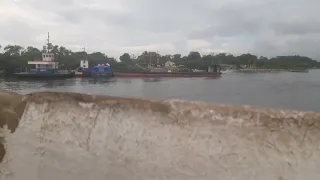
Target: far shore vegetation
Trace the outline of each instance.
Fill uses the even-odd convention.
[[[162,65],[168,61],[172,61],[177,65],[182,65],[186,68],[203,70],[213,64],[224,64],[233,65],[239,68],[245,66],[263,69],[300,69],[320,68],[320,62],[307,57],[297,55],[293,56],[280,56],[269,58],[261,56],[260,57],[248,53],[237,56],[226,53],[213,53],[205,55],[201,55],[199,52],[193,51],[186,56],[182,56],[181,54],[172,54],[162,55],[155,52],[150,52],[146,51],[138,56],[130,55],[129,53],[125,53],[119,57],[119,61],[112,57],[100,52],[88,53],[84,51],[77,52],[73,52],[65,47],[63,46],[53,45],[49,43],[48,46],[44,46],[41,50],[35,47],[29,46],[25,48],[19,45],[14,45],[0,46],[2,51],[0,54],[0,70],[4,70],[8,73],[12,73],[17,69],[26,69],[28,61],[39,60],[41,59],[41,52],[46,52],[48,47],[50,51],[55,54],[55,59],[60,65],[62,69],[68,69],[72,70],[79,67],[80,61],[86,58],[91,66],[96,63],[109,63],[114,71],[119,71],[134,70],[141,71],[141,68],[136,67],[137,65],[144,66],[147,64],[156,65]]]

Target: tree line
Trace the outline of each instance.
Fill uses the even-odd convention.
[[[80,60],[87,59],[91,66],[96,63],[109,63],[114,71],[136,70],[141,72],[141,68],[137,68],[137,64],[139,67],[154,66],[162,66],[168,61],[172,61],[178,65],[182,65],[187,68],[192,69],[204,69],[213,64],[225,64],[234,65],[240,68],[244,66],[250,67],[274,69],[297,69],[320,68],[320,62],[319,62],[308,57],[296,55],[294,56],[280,56],[269,58],[261,56],[259,57],[249,53],[236,56],[228,53],[224,53],[201,55],[199,52],[193,51],[186,56],[179,54],[169,55],[162,55],[156,52],[146,51],[138,56],[130,55],[129,53],[125,53],[119,57],[119,62],[114,57],[110,57],[103,53],[99,52],[87,53],[84,51],[74,52],[68,49],[63,46],[53,45],[49,42],[48,46],[43,46],[42,50],[35,47],[29,46],[25,48],[19,45],[8,45],[3,47],[1,46],[3,53],[0,53],[0,70],[4,70],[7,72],[13,72],[17,69],[24,69],[27,65],[27,61],[37,60],[41,60],[41,53],[48,50],[55,54],[55,59],[63,69],[76,69],[80,64]]]

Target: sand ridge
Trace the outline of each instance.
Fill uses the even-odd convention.
[[[279,178],[288,179],[319,179],[317,168],[320,164],[320,142],[318,138],[320,134],[320,113],[254,107],[250,106],[233,106],[220,104],[174,100],[150,100],[61,92],[43,92],[33,93],[23,96],[3,91],[0,95],[1,113],[2,130],[6,126],[13,134],[6,136],[2,135],[0,153],[6,158],[0,166],[10,169],[15,173],[15,179],[99,179],[160,179],[235,179],[275,179]]]

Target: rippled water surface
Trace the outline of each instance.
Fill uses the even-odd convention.
[[[233,73],[224,75],[218,79],[194,78],[180,78],[172,79],[168,78],[158,79],[129,79],[117,78],[94,81],[89,78],[77,78],[65,80],[41,81],[20,81],[20,82],[0,80],[0,88],[24,94],[37,91],[60,91],[77,92],[139,98],[166,99],[177,99],[213,102],[231,104],[243,104],[277,108],[317,111],[320,112],[320,70],[313,70],[308,73],[263,73],[259,74],[253,73]]]

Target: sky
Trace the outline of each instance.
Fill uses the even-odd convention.
[[[0,43],[3,47],[8,44],[17,44],[25,47],[30,45],[40,48],[45,45],[47,33],[50,32],[51,42],[55,45],[61,45],[74,51],[80,51],[84,46],[89,53],[99,51],[116,58],[126,52],[130,54],[138,55],[144,51],[158,51],[161,55],[178,53],[186,56],[191,51],[197,51],[203,54],[226,52],[237,55],[245,53],[251,53],[261,56],[271,57],[281,55],[298,55],[307,56],[320,61],[320,10],[320,0],[0,0]]]

